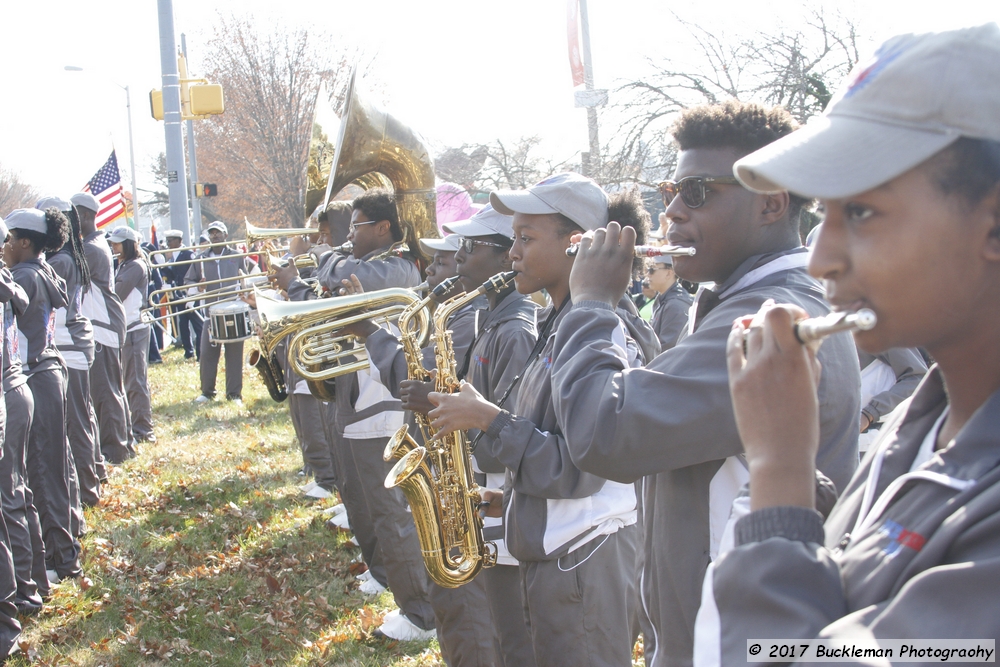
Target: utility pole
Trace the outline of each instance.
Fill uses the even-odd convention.
[[[183,232],[183,245],[190,245],[188,210],[182,128],[180,85],[177,63],[177,54],[172,7],[172,0],[157,0],[158,10],[165,137],[165,146],[171,228]]]
[[[585,84],[585,90],[594,91],[594,80],[591,53],[587,0],[579,0],[582,31],[582,38]],[[589,136],[591,172],[593,172],[595,167],[600,164],[600,147],[598,135],[598,125],[596,105],[588,105],[587,112]]]
[[[202,219],[200,201],[196,193],[196,184],[198,180],[194,128],[193,121],[189,119],[186,123],[188,147],[188,161],[190,172],[190,188],[193,234],[195,238],[199,238],[202,230]],[[181,50],[183,57],[183,71],[179,72],[182,79],[188,79],[187,64],[186,35],[181,33]],[[187,110],[189,116],[191,111]]]

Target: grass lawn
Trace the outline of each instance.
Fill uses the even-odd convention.
[[[87,511],[89,532],[82,541],[84,569],[92,584],[61,584],[39,617],[26,620],[21,646],[23,654],[10,662],[14,665],[348,665],[353,666],[442,665],[436,641],[400,643],[373,639],[371,633],[392,605],[391,592],[371,599],[357,592],[351,563],[359,551],[325,528],[321,512],[331,501],[304,501],[299,492],[301,459],[286,405],[271,401],[255,372],[244,371],[244,406],[238,409],[222,399],[199,407],[190,402],[198,395],[198,367],[175,349],[166,353],[164,364],[149,367],[157,444],[143,445],[137,458],[113,470],[101,507]]]

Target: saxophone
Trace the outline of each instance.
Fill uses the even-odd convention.
[[[400,331],[400,339],[407,365],[408,380],[430,381],[430,376],[423,366],[419,330],[412,322],[417,313],[428,307],[431,301],[442,301],[458,282],[459,278],[455,276],[443,281],[430,291],[426,298],[415,302],[403,310],[398,318],[397,325]],[[408,426],[404,425],[390,439],[383,453],[384,461],[399,460],[404,454],[420,445],[409,434]],[[424,443],[428,441],[430,428],[425,414],[414,411],[414,420],[422,435]]]
[[[496,561],[496,546],[483,539],[483,522],[479,513],[480,489],[474,480],[469,446],[464,432],[456,431],[445,434],[438,433],[422,447],[411,442],[408,449],[391,469],[385,480],[386,488],[400,487],[407,498],[415,523],[425,565],[432,580],[443,588],[455,588],[472,580],[482,568],[494,565]],[[448,320],[453,313],[480,295],[503,291],[513,282],[515,271],[495,275],[476,290],[450,299],[434,312],[434,333],[436,369],[435,391],[454,394],[460,387],[450,332],[447,327]],[[404,447],[397,447],[396,452],[401,453]]]

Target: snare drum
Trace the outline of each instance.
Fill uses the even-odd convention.
[[[231,343],[244,341],[253,336],[253,330],[251,325],[249,304],[241,301],[235,301],[211,306],[209,310],[211,340],[215,343]]]

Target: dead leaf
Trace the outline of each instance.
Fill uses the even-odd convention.
[[[281,589],[281,584],[276,578],[269,574],[267,574],[265,578],[269,592],[272,594],[278,593]]]

